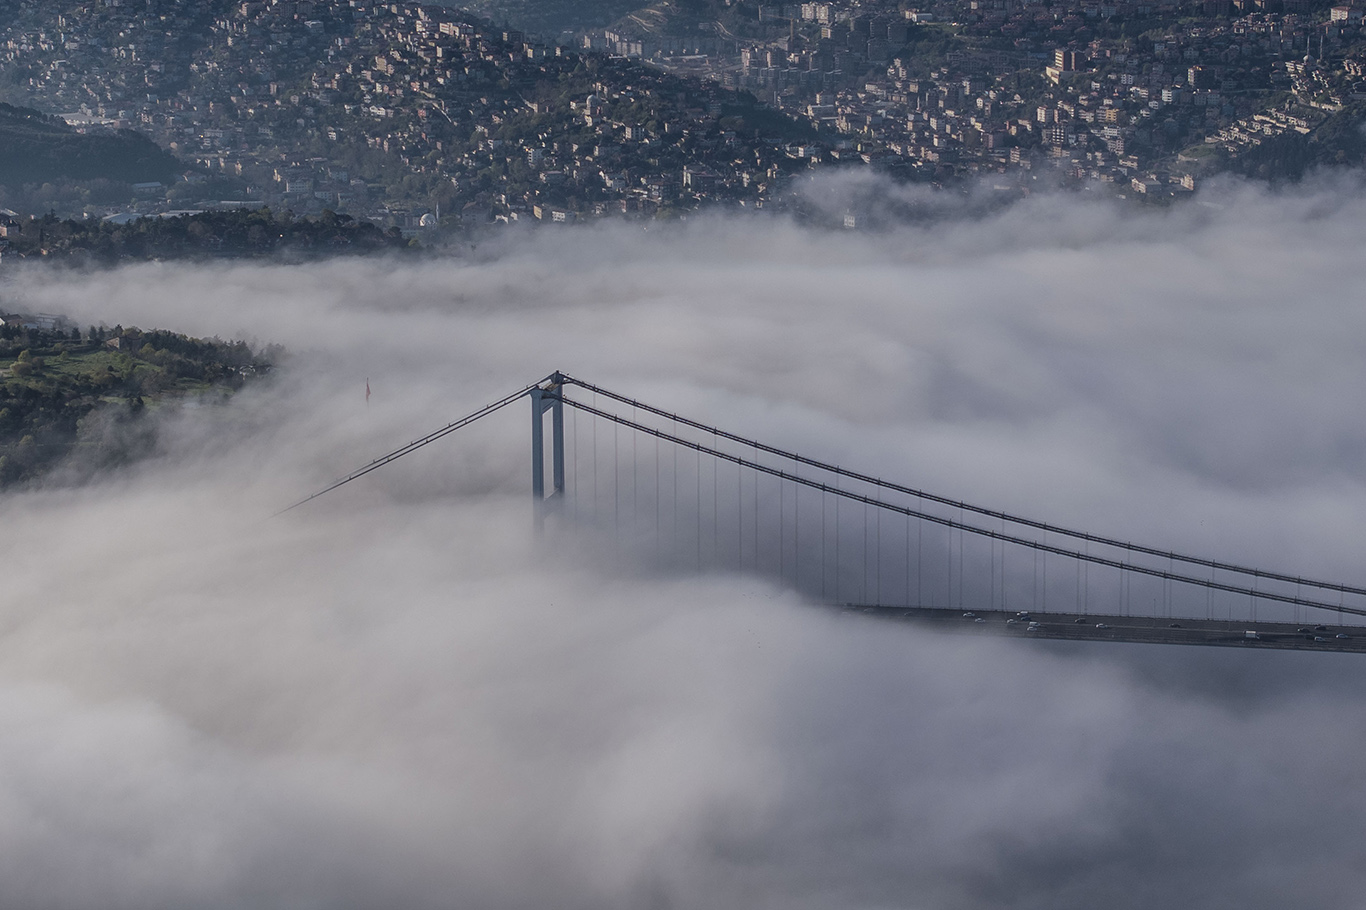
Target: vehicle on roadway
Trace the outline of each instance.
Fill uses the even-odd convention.
[[[1111,627],[1103,622],[1099,622],[1101,623],[1097,623],[1095,627],[1098,629],[1107,629]]]

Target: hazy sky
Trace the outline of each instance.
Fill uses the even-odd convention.
[[[1143,212],[1081,197],[1046,195],[982,216],[979,196],[950,204],[859,180],[813,186],[812,198],[836,211],[853,196],[935,218],[873,234],[812,232],[775,219],[710,219],[669,227],[616,224],[514,235],[454,260],[192,267],[153,264],[94,274],[21,271],[2,290],[25,307],[100,322],[280,342],[294,354],[270,386],[242,394],[229,409],[171,419],[163,456],[90,487],[7,494],[0,539],[8,581],[0,621],[0,904],[30,907],[951,908],[1358,907],[1366,883],[1365,692],[1361,657],[1123,646],[1050,646],[955,637],[830,614],[763,580],[734,574],[660,579],[575,541],[537,543],[529,519],[525,405],[513,408],[306,507],[271,520],[270,514],[348,470],[557,368],[748,435],[943,493],[1102,533],[1362,585],[1366,521],[1364,185],[1350,175],[1277,194],[1229,183],[1169,212]]]

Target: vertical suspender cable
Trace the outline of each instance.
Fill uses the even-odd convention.
[[[840,551],[841,529],[841,517],[840,512],[841,501],[838,497],[835,501],[835,528],[834,551],[835,586],[835,597],[837,603],[841,602],[841,555]]]
[[[802,582],[801,577],[801,567],[803,563],[800,548],[800,506],[801,486],[794,484],[794,587],[800,591]],[[793,468],[795,474],[796,461],[794,456]]]
[[[743,570],[743,543],[744,539],[743,526],[743,507],[744,503],[742,483],[743,475],[743,466],[737,464],[737,569]]]
[[[921,606],[923,597],[922,588],[922,543],[923,529],[924,521],[917,519],[915,523],[917,540],[916,569],[916,606]],[[923,500],[919,500],[922,505],[921,509],[923,512]]]
[[[1089,570],[1090,562],[1086,561],[1083,566],[1083,575],[1084,585],[1083,602],[1089,605]],[[1089,557],[1089,541],[1085,541],[1085,553]]]
[[[660,517],[660,494],[661,490],[660,477],[659,448],[660,444],[659,437],[655,437],[655,530],[656,550],[659,551],[660,545],[661,530]]]
[[[778,545],[779,557],[779,577],[780,583],[785,583],[786,548],[785,541],[785,489],[783,480],[779,479],[778,485],[779,501]]]
[[[571,408],[571,463],[572,491],[570,501],[570,513],[572,518],[577,518],[578,508],[578,494],[577,489],[578,485],[577,464],[577,416],[578,410]]]
[[[631,515],[630,532],[633,535],[637,533],[639,521],[638,498],[638,444],[639,434],[632,431],[631,436],[632,482]],[[636,414],[633,406],[633,423]]]
[[[701,491],[701,452],[695,452],[696,510],[695,514],[696,522],[696,548],[697,568],[701,572],[702,564],[702,550]]]
[[[591,421],[592,449],[592,459],[593,481],[592,487],[593,503],[593,517],[596,524],[599,519],[598,458],[597,429],[598,420],[595,416]],[[596,392],[592,392],[594,406],[596,407]]]
[[[964,582],[964,565],[966,560],[965,533],[961,526],[962,524],[963,511],[960,506],[959,513],[960,528],[959,533],[959,560],[958,564],[959,570],[959,603],[960,609],[964,604],[965,597]]]
[[[753,569],[757,572],[762,571],[763,564],[762,555],[763,551],[762,542],[767,537],[761,537],[760,530],[762,520],[761,489],[763,474],[755,474],[753,490],[754,494],[754,521],[753,525],[754,537],[754,554]]]
[[[614,448],[613,457],[614,480],[613,485],[614,509],[614,532],[619,545],[620,539],[620,510],[619,505],[620,487],[619,454],[618,434],[619,424],[613,422],[613,444]]]
[[[860,602],[868,602],[869,598],[868,594],[870,574],[869,567],[869,554],[868,515],[866,503],[861,503],[861,512],[863,521],[862,542],[860,549],[860,557],[862,564],[862,569],[857,589],[857,597]]]
[[[671,545],[675,553],[675,559],[680,558],[682,554],[679,550],[678,509],[678,446],[674,444],[671,448],[672,456],[672,468],[671,472],[672,486],[672,498],[671,521],[672,525],[671,538]]]
[[[827,588],[827,545],[828,535],[826,523],[827,497],[822,494],[819,498],[821,506],[821,595],[823,601],[828,597]]]
[[[1082,596],[1081,592],[1082,584],[1081,574],[1082,570],[1080,560],[1075,560],[1077,577],[1076,580],[1076,612],[1084,616],[1083,607]]]
[[[712,457],[713,469],[713,554],[712,566],[719,566],[719,459]],[[713,449],[717,448],[717,441],[715,433],[713,433]]]

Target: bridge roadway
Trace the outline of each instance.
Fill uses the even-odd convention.
[[[1002,635],[1036,639],[1192,645],[1366,653],[1366,626],[1340,625],[1322,619],[1297,623],[1209,620],[1066,613],[1022,613],[999,611],[855,604],[835,604],[842,614],[909,622],[952,633]]]

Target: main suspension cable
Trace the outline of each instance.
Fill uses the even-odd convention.
[[[497,411],[524,396],[551,378],[534,383],[483,407],[435,431],[385,455],[275,514],[279,515],[292,510],[404,456]]]
[[[1293,576],[1145,546],[1050,524],[963,502],[860,473],[761,443],[657,408],[564,374],[559,375],[564,384],[572,384],[655,415],[769,454],[823,471],[909,496],[1045,532],[1140,554],[1232,573],[1348,594],[1366,595],[1366,588]]]
[[[885,501],[800,476],[692,441],[563,396],[564,404],[625,427],[736,465],[783,479],[845,499],[927,521],[955,530],[1073,559],[1080,565],[1097,565],[1206,588],[1273,601],[1362,616],[1366,616],[1366,609],[1284,595],[1205,579],[1050,545],[1028,538],[1023,538]]]

